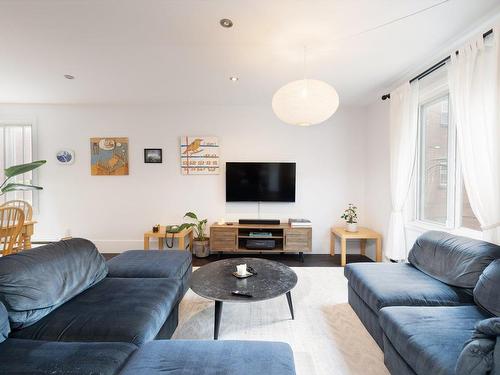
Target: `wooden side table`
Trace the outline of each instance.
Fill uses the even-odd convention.
[[[376,240],[376,262],[382,262],[382,248],[381,244],[382,238],[380,234],[370,229],[362,227],[358,227],[358,232],[350,232],[346,231],[344,227],[332,227],[331,232],[330,254],[331,256],[335,255],[335,237],[339,237],[341,242],[341,265],[343,268],[346,264],[346,248],[347,240],[360,240],[360,251],[361,255],[365,255],[366,245],[367,240]]]
[[[158,238],[158,249],[163,251],[164,245],[164,240],[168,238],[169,239],[178,239],[179,243],[179,248],[183,250],[190,249],[188,250],[192,251],[193,244],[193,228],[188,228],[184,229],[176,233],[166,233],[166,227],[161,225],[158,232],[149,231],[144,233],[144,250],[149,250],[149,244],[150,238]],[[189,242],[187,248],[185,240],[187,236]]]

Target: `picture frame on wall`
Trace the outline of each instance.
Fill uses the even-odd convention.
[[[59,164],[64,165],[70,165],[74,163],[75,157],[75,153],[73,150],[69,149],[61,149],[56,152],[56,159]]]
[[[129,141],[127,137],[95,137],[90,139],[91,153],[91,176],[122,176],[129,175]]]
[[[160,148],[146,148],[148,149],[144,149],[144,163],[162,163],[162,149]]]
[[[217,137],[209,136],[183,136],[180,140],[180,151],[181,169],[182,175],[216,175],[220,174],[219,145]]]

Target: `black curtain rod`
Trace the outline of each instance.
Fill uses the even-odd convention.
[[[419,80],[430,74],[445,65],[451,58],[452,57],[448,56],[447,57],[438,62],[423,72],[408,81],[411,83],[417,80]],[[489,36],[489,35],[493,33],[493,29],[489,30],[483,34],[483,38],[485,38]],[[385,94],[380,98],[383,100],[390,99],[390,93],[386,94]],[[455,53],[457,56],[459,53],[458,49]]]

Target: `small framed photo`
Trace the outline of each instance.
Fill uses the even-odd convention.
[[[144,149],[144,163],[162,163],[162,149],[151,149],[147,148],[149,149]]]
[[[67,149],[59,149],[56,154],[56,158],[59,164],[66,165],[70,165],[74,163],[75,157],[75,153],[73,150]]]

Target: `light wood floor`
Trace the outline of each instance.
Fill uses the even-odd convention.
[[[365,329],[347,302],[347,282],[343,275],[343,268],[337,267],[294,268],[298,276],[298,284],[292,292],[295,310],[295,320],[291,321],[285,296],[267,301],[244,304],[224,304],[219,339],[283,341],[290,344],[294,352],[296,366],[298,375],[389,375],[383,363],[383,353]],[[198,296],[189,290],[181,303],[179,325],[172,339],[213,339],[213,327],[214,303]]]

